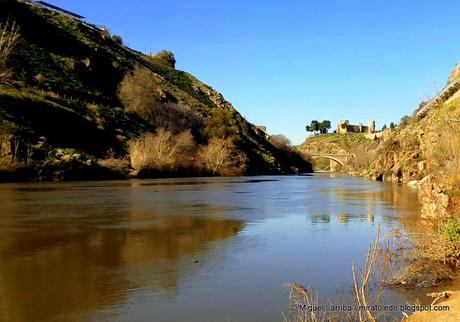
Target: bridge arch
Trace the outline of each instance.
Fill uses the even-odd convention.
[[[324,155],[315,155],[317,156],[312,156],[311,159],[313,160],[323,158],[335,161],[336,162],[342,166],[343,167],[345,166],[344,162],[332,156]]]

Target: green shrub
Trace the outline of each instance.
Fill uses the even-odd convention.
[[[64,154],[69,155],[73,155],[77,153],[76,149],[74,148],[65,148],[64,150]]]
[[[221,138],[225,138],[239,134],[239,129],[238,124],[236,120],[236,114],[233,110],[214,109],[211,114],[204,122],[204,132],[207,137],[210,138],[216,137]]]
[[[160,52],[151,55],[152,60],[162,65],[167,66],[171,68],[175,68],[176,61],[174,55],[171,51],[161,50]]]
[[[114,35],[111,37],[114,42],[120,45],[124,44],[123,43],[122,37],[118,35]]]
[[[455,219],[451,217],[448,220],[444,227],[443,227],[441,231],[442,235],[452,240],[459,241],[460,241],[460,221],[459,219]]]

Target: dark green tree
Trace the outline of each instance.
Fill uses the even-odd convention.
[[[391,128],[389,129],[394,129],[395,127],[395,126],[394,122],[391,122],[389,127]]]
[[[331,127],[331,122],[328,120],[323,120],[319,125],[319,130],[321,134],[326,134]]]
[[[312,120],[310,124],[311,132],[312,130],[315,135],[319,130],[319,122],[316,120]]]
[[[114,35],[111,37],[114,42],[120,45],[124,44],[123,43],[122,37],[118,35]]]
[[[306,131],[309,132],[313,132],[315,135],[318,132],[322,134],[327,133],[328,131],[331,127],[331,123],[329,120],[325,120],[321,122],[321,123],[316,120],[312,120],[310,124],[306,126]]]
[[[159,64],[173,68],[175,68],[176,61],[175,58],[174,54],[170,51],[165,50],[161,50],[161,51],[155,54],[151,54],[150,56],[154,62],[159,63]]]
[[[382,128],[382,132],[383,131],[387,129],[387,125],[385,123]]]

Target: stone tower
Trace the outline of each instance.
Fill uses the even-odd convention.
[[[338,123],[337,128],[337,133],[339,134],[343,134],[348,133],[349,121],[350,120],[342,120]]]
[[[372,134],[373,133],[375,133],[375,122],[374,120],[370,120],[368,123],[368,132]]]

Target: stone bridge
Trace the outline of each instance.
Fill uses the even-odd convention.
[[[330,166],[331,171],[335,171],[332,169],[335,169],[335,164],[339,164],[344,168],[347,166],[350,161],[354,158],[354,154],[308,154],[308,155],[311,159],[312,160],[323,158],[331,160],[330,165]]]

